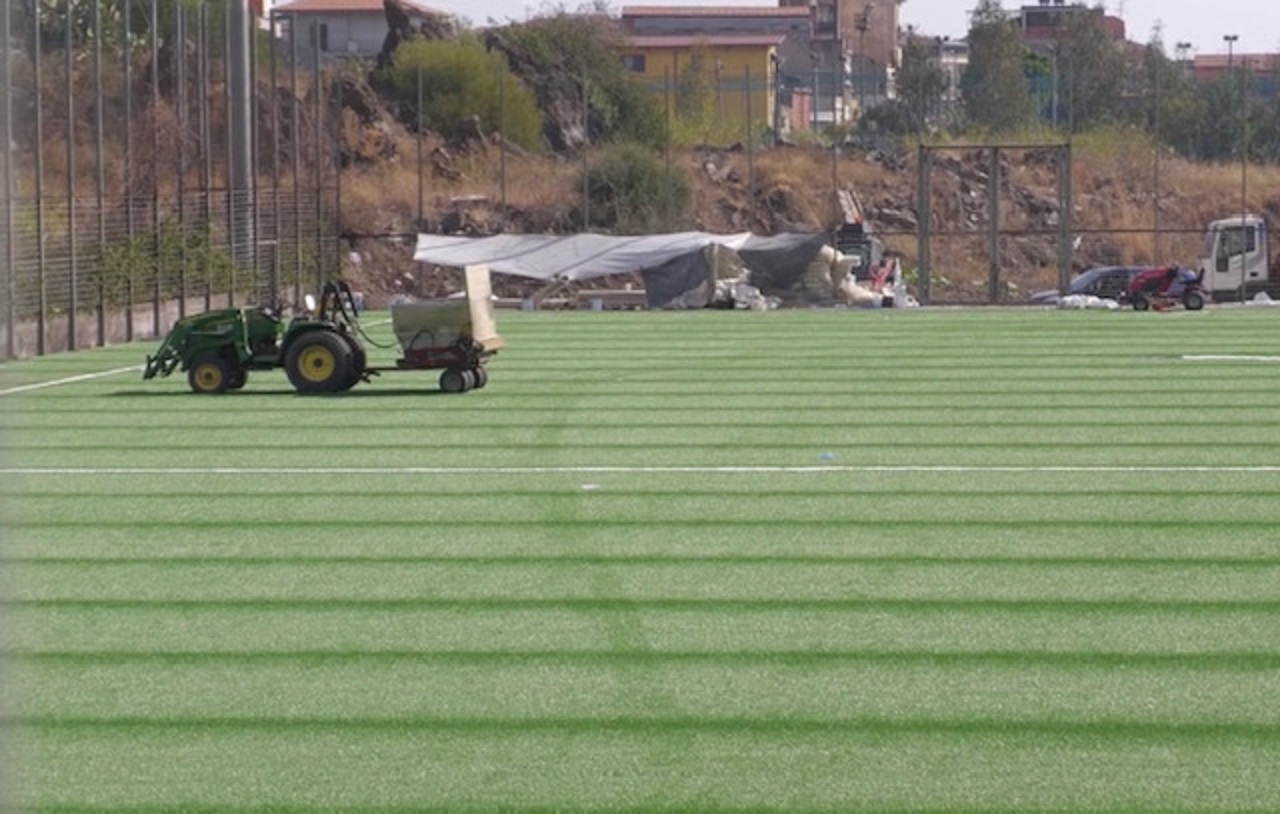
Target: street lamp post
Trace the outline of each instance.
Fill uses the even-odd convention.
[[[1185,41],[1180,41],[1175,44],[1175,48],[1176,58],[1185,75],[1188,70],[1188,53],[1192,47],[1192,43]]]
[[[1189,54],[1190,51],[1193,46],[1191,42],[1183,41],[1179,41],[1175,46],[1178,61],[1182,72],[1183,80],[1192,78],[1194,73]],[[1194,151],[1192,138],[1188,132],[1187,143],[1187,155],[1191,156]]]
[[[869,62],[866,53],[865,44],[866,34],[870,24],[870,17],[874,7],[874,2],[867,2],[862,12],[856,17],[855,26],[859,33],[859,65],[858,88],[859,117],[863,114],[865,106],[865,99],[866,69]]]
[[[772,71],[773,103],[772,113],[774,142],[775,146],[781,143],[782,139],[781,112],[781,101],[780,58],[775,50],[770,55],[770,63]]]

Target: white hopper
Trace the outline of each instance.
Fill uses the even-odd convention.
[[[464,338],[469,338],[486,351],[493,352],[504,346],[505,342],[497,333],[493,312],[491,288],[487,266],[469,266],[465,269],[466,281],[466,296],[396,304],[391,306],[392,329],[406,354],[414,350],[438,349],[455,345]]]

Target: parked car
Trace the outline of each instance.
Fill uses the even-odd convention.
[[[1101,266],[1084,271],[1071,280],[1065,293],[1055,289],[1039,291],[1031,294],[1030,303],[1038,305],[1056,305],[1064,295],[1089,295],[1118,301],[1127,293],[1130,281],[1140,273],[1148,269],[1148,266]]]

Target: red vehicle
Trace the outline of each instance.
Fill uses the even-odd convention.
[[[1135,310],[1168,310],[1180,303],[1188,310],[1200,310],[1205,304],[1201,275],[1191,270],[1175,266],[1151,268],[1137,274],[1129,283],[1126,299]]]

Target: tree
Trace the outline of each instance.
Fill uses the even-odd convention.
[[[973,21],[969,34],[970,52],[968,66],[961,79],[961,94],[966,118],[972,126],[998,133],[1013,132],[1029,124],[1033,116],[1032,100],[1023,71],[1024,51],[1017,29],[1007,18],[998,0],[981,0],[973,15]]]
[[[463,135],[471,118],[478,118],[481,131],[500,132],[510,141],[528,149],[541,148],[541,116],[532,93],[508,71],[503,55],[488,51],[474,39],[451,41],[418,39],[404,42],[395,50],[389,73],[397,97],[405,108],[416,110],[420,91],[423,104],[421,114],[429,127],[448,137]]]
[[[1059,116],[1059,121],[1064,121],[1076,132],[1125,121],[1128,114],[1122,103],[1122,81],[1126,75],[1124,54],[1105,29],[1103,8],[1088,9],[1080,4],[1073,13],[1063,14],[1063,24],[1056,45],[1056,59],[1059,78],[1059,107],[1065,107],[1065,117]]]
[[[1130,117],[1129,123],[1140,126],[1150,132],[1159,144],[1166,145],[1187,156],[1194,155],[1198,132],[1205,120],[1206,110],[1203,100],[1199,98],[1195,85],[1180,65],[1166,57],[1163,44],[1157,33],[1136,58],[1132,59],[1124,71],[1130,83],[1125,92],[1126,96],[1143,100],[1139,105],[1129,105]]]
[[[584,80],[586,84],[589,112],[587,132],[579,134],[580,142],[593,143],[603,140],[630,140],[658,146],[666,134],[658,96],[645,86],[618,58],[623,36],[610,18],[600,13],[572,15],[562,11],[489,31],[486,35],[486,47],[505,54],[513,72],[534,89],[541,109],[554,112],[548,117],[547,142],[555,149],[567,149],[579,146],[553,130],[554,113],[568,105],[580,111]]]
[[[641,234],[659,231],[669,231],[685,224],[692,196],[687,180],[682,172],[672,172],[644,145],[624,142],[608,146],[600,157],[587,168],[585,182],[590,204],[591,227],[621,234]]]
[[[922,135],[930,119],[936,119],[946,85],[946,76],[935,60],[930,59],[926,40],[919,37],[910,36],[903,50],[902,63],[897,75],[897,90],[898,100],[904,107],[907,118],[913,123],[910,129]]]

